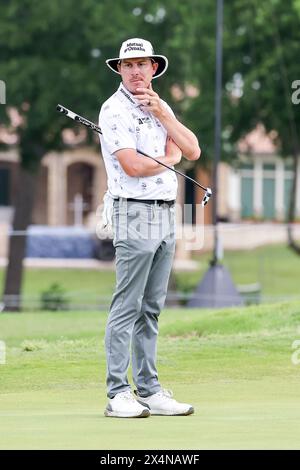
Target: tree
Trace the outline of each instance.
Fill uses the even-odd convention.
[[[100,104],[104,100],[112,85],[111,74],[103,72],[103,57],[112,55],[111,37],[120,42],[126,34],[126,4],[117,3],[112,10],[110,1],[85,0],[83,3],[72,0],[43,2],[13,0],[1,6],[0,35],[1,77],[7,85],[7,109],[15,107],[23,118],[23,124],[16,129],[19,141],[20,165],[18,192],[13,223],[13,231],[24,231],[30,223],[35,194],[35,182],[41,159],[48,149],[62,149],[61,131],[66,127],[70,127],[70,123],[58,117],[56,113],[56,103],[61,102],[80,110],[96,119]],[[22,263],[25,251],[26,236],[14,236],[10,238],[9,259],[5,282],[4,293],[7,310],[19,310],[20,306],[19,302],[22,282]],[[11,306],[7,301],[12,296],[15,300]],[[1,109],[3,120],[8,120]]]
[[[300,0],[289,0],[285,2],[274,0],[262,3],[256,0],[252,0],[245,9],[245,2],[238,0],[231,3],[230,13],[227,17],[228,25],[225,46],[225,53],[227,57],[225,63],[227,79],[238,71],[242,77],[243,85],[243,95],[231,105],[227,103],[227,119],[231,124],[231,140],[233,144],[242,135],[253,129],[258,122],[262,122],[267,131],[276,131],[277,136],[276,140],[283,157],[293,156],[293,181],[287,218],[289,246],[300,255],[300,249],[293,238],[291,224],[295,219],[295,205],[298,169],[298,163],[300,155],[299,134],[300,116],[299,109],[292,103],[292,84],[299,76],[298,57],[300,34],[299,26],[300,18]]]
[[[81,2],[71,0],[44,2],[11,0],[2,2],[0,22],[0,78],[5,81],[7,90],[7,106],[0,108],[2,120],[9,121],[3,111],[14,106],[21,115],[24,121],[17,129],[21,162],[19,188],[13,224],[13,230],[25,230],[30,223],[35,194],[35,178],[43,155],[49,150],[63,149],[61,133],[64,128],[77,125],[56,114],[56,104],[61,103],[96,122],[100,105],[117,87],[120,79],[106,68],[104,59],[115,56],[122,41],[131,37],[143,37],[151,40],[156,51],[169,57],[169,71],[153,86],[173,107],[176,113],[198,135],[203,153],[200,163],[208,161],[213,154],[215,55],[215,25],[216,3],[208,0],[188,0],[184,2],[177,0],[132,1],[88,0]],[[299,113],[291,104],[289,92],[292,81],[298,79],[298,59],[300,0],[272,0],[262,3],[257,0],[234,0],[225,3],[224,32],[223,114],[223,158],[232,159],[235,144],[241,136],[254,128],[257,122],[262,122],[268,131],[276,129],[283,155],[293,154],[295,166],[299,152],[297,130],[299,126]],[[4,291],[4,295],[14,295],[18,299],[12,310],[18,310],[22,281],[22,262],[24,257],[26,237],[12,237],[10,241],[9,258]],[[242,79],[242,96],[233,98],[232,89],[236,72]],[[294,217],[294,197],[291,201],[290,220]],[[91,132],[87,137],[90,143],[96,142]],[[293,197],[297,182],[295,178]]]
[[[169,97],[171,83],[188,83],[192,62],[186,47],[193,51],[197,24],[196,17],[190,18],[190,10],[198,8],[198,1],[190,0],[184,5],[177,1],[154,2],[148,5],[140,0],[134,4],[129,0],[112,3],[108,0],[86,0],[82,2],[71,0],[44,2],[12,0],[1,5],[0,32],[1,79],[7,84],[7,110],[12,107],[17,109],[24,122],[16,129],[20,154],[19,190],[14,213],[13,231],[25,231],[30,223],[35,196],[35,183],[41,160],[48,150],[58,150],[63,147],[61,133],[64,128],[77,125],[56,115],[56,104],[61,103],[96,121],[100,105],[115,89],[119,81],[118,77],[111,74],[104,64],[104,59],[115,55],[122,41],[130,37],[149,37],[158,51],[162,50],[170,59],[170,74],[157,84],[159,92],[166,92]],[[9,261],[6,273],[4,293],[7,310],[19,310],[26,236],[11,236],[9,248]],[[8,124],[8,116],[0,109],[2,119]],[[11,295],[16,300],[10,305],[8,301]],[[92,133],[88,133],[88,140],[93,143]]]

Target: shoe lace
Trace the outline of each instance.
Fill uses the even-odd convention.
[[[157,393],[161,394],[159,395],[165,398],[172,399],[173,399],[173,392],[170,390],[166,389],[162,389]]]
[[[128,391],[124,392],[120,394],[120,398],[128,402],[135,402],[136,404],[136,401],[131,392],[132,391]]]

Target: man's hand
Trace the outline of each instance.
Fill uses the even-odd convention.
[[[150,112],[157,118],[167,131],[168,135],[180,146],[185,157],[189,160],[196,160],[200,157],[201,151],[197,138],[194,133],[177,120],[163,105],[158,94],[153,91],[151,83],[150,83],[148,88],[138,88],[136,89],[138,93],[135,97],[141,105],[142,110],[146,112]]]
[[[148,88],[137,88],[138,94],[135,95],[135,98],[139,101],[142,106],[142,110],[150,112],[158,119],[164,115],[166,111],[161,102],[159,95],[153,91],[151,83],[150,83]]]

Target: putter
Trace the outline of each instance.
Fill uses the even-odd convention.
[[[202,207],[203,207],[207,204],[209,200],[212,195],[212,191],[211,188],[202,186],[200,183],[176,169],[172,168],[165,164],[157,160],[153,157],[149,155],[138,149],[137,148],[137,152],[151,159],[170,170],[180,175],[189,180],[206,192],[201,203]],[[102,135],[101,128],[92,122],[61,105],[59,103],[56,108],[58,112],[64,114],[71,119],[82,124],[91,129]]]

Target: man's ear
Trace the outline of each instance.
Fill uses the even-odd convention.
[[[121,67],[120,63],[117,63],[117,68],[120,74]]]
[[[153,74],[154,75],[158,68],[159,64],[157,62],[154,62],[153,64],[152,62]]]

